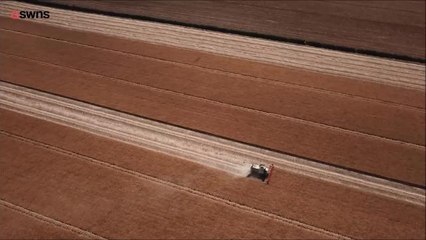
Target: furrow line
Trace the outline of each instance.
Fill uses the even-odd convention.
[[[70,231],[84,237],[87,237],[91,239],[107,239],[96,234],[79,228],[69,224],[63,222],[41,214],[25,208],[9,202],[4,199],[0,198],[0,205],[1,205],[17,212],[46,223],[59,227],[65,230]]]

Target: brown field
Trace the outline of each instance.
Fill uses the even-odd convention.
[[[314,70],[303,65],[303,58],[299,67],[235,55],[161,44],[63,27],[40,21],[12,20],[0,10],[0,84],[9,83],[102,107],[249,145],[299,157],[304,160],[351,171],[368,178],[357,178],[358,183],[373,178],[400,186],[385,190],[396,194],[391,196],[337,181],[331,181],[276,166],[269,185],[253,178],[240,177],[162,152],[149,150],[148,145],[141,147],[125,141],[85,131],[78,124],[56,123],[51,119],[26,115],[24,110],[12,110],[20,102],[10,103],[11,94],[0,98],[0,239],[284,239],[425,239],[425,202],[411,202],[403,196],[425,191],[425,112],[424,65],[418,61],[424,57],[424,17],[421,24],[418,6],[424,6],[424,2],[388,2],[387,9],[379,2],[360,3],[350,2],[328,2],[314,14],[304,10],[295,2],[280,2],[272,9],[269,2],[250,1],[243,4],[234,1],[194,3],[145,1],[130,9],[127,1],[106,3],[70,1],[66,4],[111,11],[111,6],[117,6],[118,10],[137,15],[144,11],[150,16],[187,23],[202,24],[281,37],[297,37],[305,40],[418,59],[410,62],[332,51],[325,53],[318,47],[309,54],[318,54],[318,63],[327,53],[338,62],[339,56],[346,61],[343,65],[327,63],[331,70]],[[192,11],[207,12],[230,6],[218,15],[224,18],[220,21],[208,15],[194,16]],[[251,27],[243,26],[246,15],[257,16]],[[294,22],[279,31],[276,26],[287,21]],[[171,6],[187,9],[179,14],[170,10]],[[211,43],[217,48],[231,40],[224,37],[223,43]],[[306,20],[302,25],[294,23],[298,16]],[[360,69],[367,69],[365,75],[353,76]],[[329,28],[334,21],[342,22],[341,26]],[[54,13],[49,21],[64,21],[65,17],[55,19]],[[331,29],[318,35],[314,29]],[[232,14],[238,17],[224,24]],[[295,30],[305,25],[303,34]],[[387,36],[386,44],[377,41]],[[88,17],[82,25],[95,18]],[[403,20],[391,19],[392,14]],[[315,2],[303,2],[313,7]],[[271,16],[262,13],[267,8]],[[61,114],[67,114],[62,104]]]

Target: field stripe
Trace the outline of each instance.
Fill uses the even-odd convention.
[[[124,38],[144,41],[157,44],[163,44],[217,54],[291,67],[299,68],[362,80],[414,89],[425,90],[425,68],[423,64],[410,63],[335,51],[247,37],[230,34],[221,33],[165,24],[127,19],[58,9],[24,3],[10,1],[0,3],[0,15],[9,17],[11,11],[18,9],[25,10],[43,10],[52,12],[50,19],[44,19],[42,23],[69,29],[100,33]]]

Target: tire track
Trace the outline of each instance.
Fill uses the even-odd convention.
[[[63,229],[77,234],[80,236],[89,238],[90,239],[107,239],[96,234],[89,231],[84,230],[74,226],[55,219],[51,218],[23,207],[12,203],[7,201],[4,199],[0,198],[0,205],[1,205],[14,211],[46,223]]]

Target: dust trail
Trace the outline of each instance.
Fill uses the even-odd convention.
[[[234,173],[239,177],[247,177],[250,173],[251,164],[244,163],[246,164],[243,164],[237,167],[236,168],[237,171]]]

